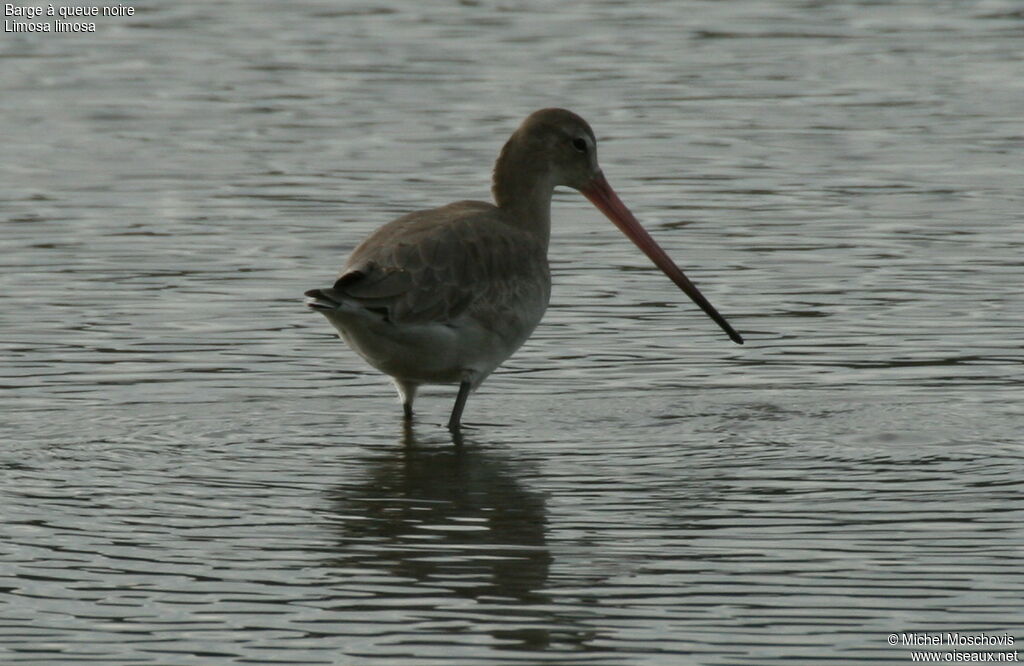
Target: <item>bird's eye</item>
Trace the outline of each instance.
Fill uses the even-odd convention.
[[[587,149],[587,145],[586,141],[582,138],[577,137],[572,140],[572,145],[577,151],[586,153]]]

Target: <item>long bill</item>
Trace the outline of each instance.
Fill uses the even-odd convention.
[[[602,173],[599,173],[580,191],[602,212],[686,294],[738,344],[743,344],[743,338],[711,304],[640,224],[610,186]]]

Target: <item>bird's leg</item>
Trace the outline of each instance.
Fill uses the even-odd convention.
[[[461,425],[461,416],[471,389],[471,382],[467,381],[461,381],[459,391],[447,426],[449,430],[454,432],[459,430]]]
[[[418,387],[416,383],[409,382],[395,378],[392,379],[397,389],[402,402],[404,418],[407,422],[413,418],[413,404]]]

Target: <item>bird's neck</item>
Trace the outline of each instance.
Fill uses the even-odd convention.
[[[550,209],[554,186],[549,166],[514,134],[504,146],[494,168],[492,191],[496,205],[517,225],[538,235],[546,245],[550,235]]]

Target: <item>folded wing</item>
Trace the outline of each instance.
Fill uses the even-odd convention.
[[[459,202],[442,208],[414,213],[398,219],[380,228],[355,250],[332,288],[318,291],[332,300],[348,299],[396,324],[438,323],[448,324],[469,315],[486,328],[500,329],[514,324],[514,319],[523,316],[525,302],[546,305],[549,287],[545,250],[537,239],[504,220],[494,206],[479,202]]]

